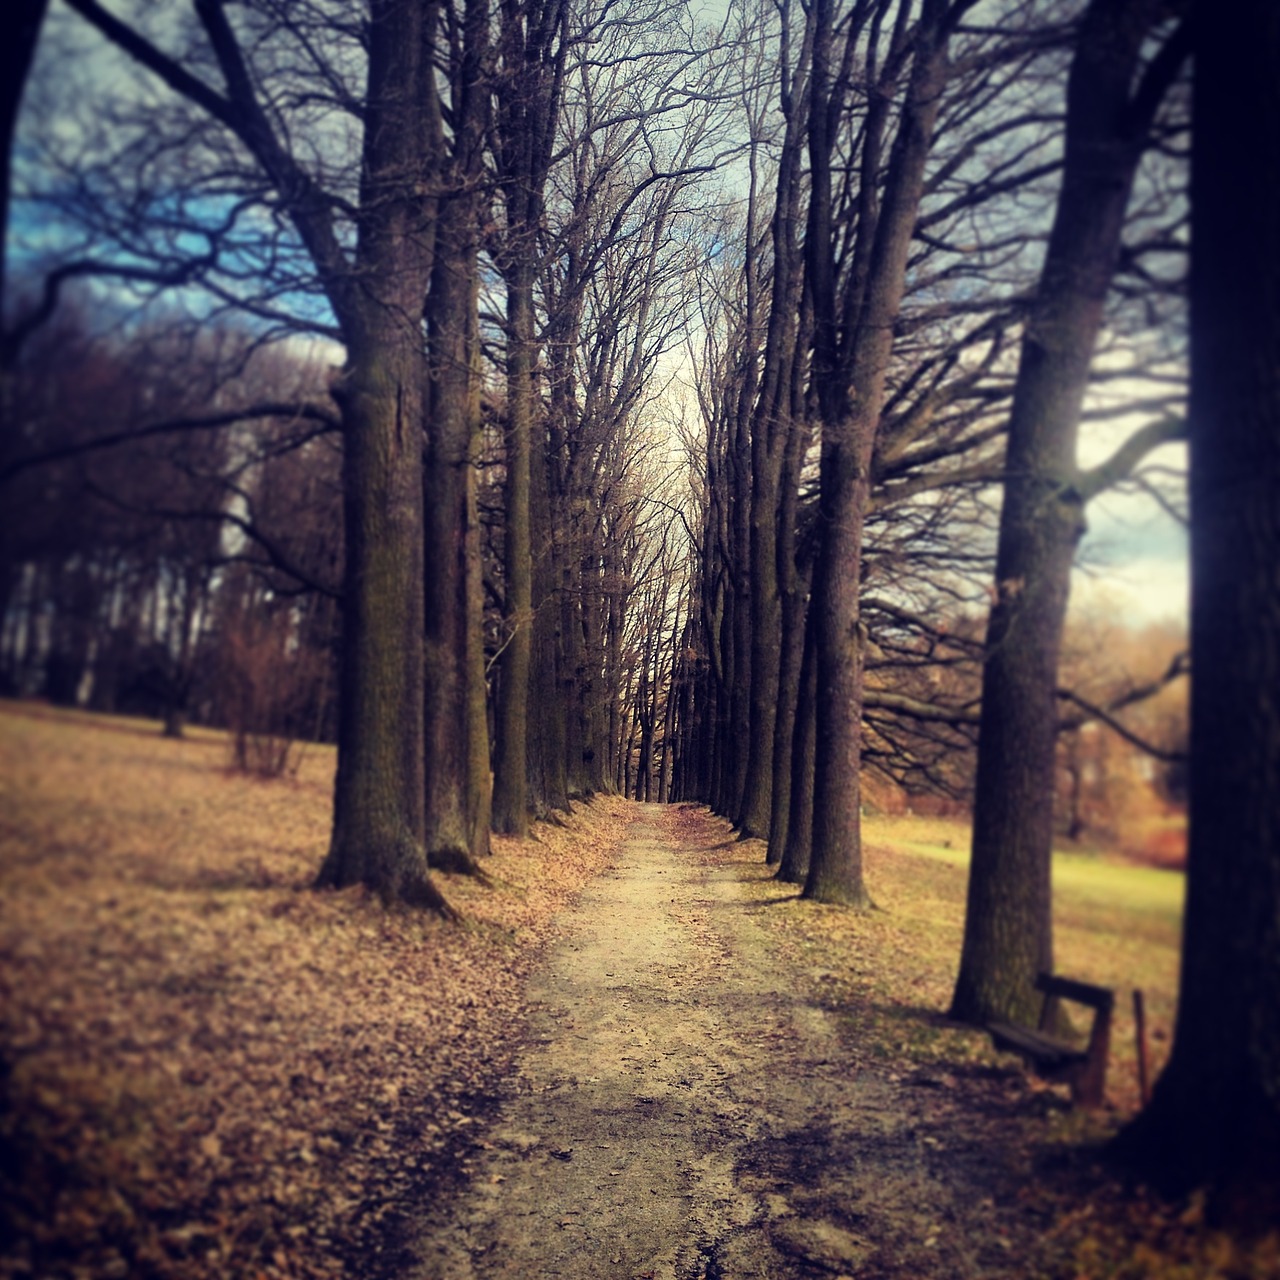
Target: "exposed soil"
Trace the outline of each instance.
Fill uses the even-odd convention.
[[[410,1273],[419,1280],[509,1276],[606,1277],[987,1277],[1035,1275],[1048,1221],[1035,1198],[1025,1196],[1030,1156],[1018,1142],[1003,1149],[971,1111],[1007,1081],[899,1072],[863,1050],[847,1016],[825,993],[833,976],[779,955],[761,913],[771,910],[746,893],[738,870],[713,854],[724,828],[698,810],[652,805],[641,808],[614,865],[586,888],[530,985],[530,1032],[490,1124],[475,1135],[462,1189],[423,1208]]]

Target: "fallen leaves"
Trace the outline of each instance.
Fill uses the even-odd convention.
[[[770,909],[755,912],[780,960],[809,972],[812,1001],[840,1017],[850,1057],[891,1085],[912,1087],[897,1105],[924,1160],[943,1168],[972,1166],[976,1191],[981,1169],[1003,1163],[1021,1177],[1015,1206],[984,1197],[961,1227],[967,1237],[1027,1268],[1025,1274],[1076,1280],[1280,1280],[1280,1231],[1255,1241],[1236,1240],[1207,1226],[1197,1201],[1169,1202],[1113,1179],[1090,1155],[1139,1107],[1132,1018],[1127,997],[1118,1000],[1108,1079],[1108,1108],[1099,1114],[1067,1109],[1063,1088],[1035,1080],[995,1053],[986,1034],[945,1019],[958,964],[965,897],[964,867],[915,852],[921,826],[904,819],[864,824],[868,881],[879,910],[863,914],[807,903],[794,887],[774,880],[760,841],[734,841],[729,824],[691,806],[678,817],[685,839],[707,865],[737,874],[748,901]],[[1154,1015],[1150,1031],[1157,1063],[1167,1056],[1176,995],[1179,934],[1175,917],[1125,901],[1102,906],[1068,888],[1055,893],[1056,955],[1064,972],[1111,987],[1142,986]],[[916,1239],[923,1249],[942,1248],[952,1228],[925,1222]],[[900,1199],[896,1210],[904,1223],[926,1206]],[[968,834],[953,820],[944,839],[964,848]],[[886,1174],[877,1190],[892,1200],[892,1177]],[[903,1273],[935,1274],[922,1264]],[[1040,1224],[1033,1237],[1026,1235],[1026,1221]]]
[[[150,724],[6,704],[0,712],[0,1212],[0,1276],[260,1277],[299,1280],[394,1269],[377,1251],[404,1205],[446,1175],[520,1035],[522,979],[565,902],[609,859],[627,807],[602,799],[529,843],[497,838],[487,868],[497,887],[451,878],[447,895],[466,917],[463,926],[383,909],[359,890],[314,894],[308,887],[327,843],[333,752],[312,750],[295,781],[261,782],[227,774],[222,736],[198,731],[175,743]]]

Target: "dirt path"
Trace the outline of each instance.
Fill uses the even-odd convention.
[[[719,869],[706,853],[721,829],[678,808],[644,806],[615,865],[588,888],[532,986],[533,1030],[493,1125],[477,1138],[466,1189],[455,1202],[426,1208],[414,1280],[467,1280],[484,1277],[797,1277],[830,1275],[940,1277],[1027,1275],[1017,1242],[1037,1225],[1010,1209],[1016,1170],[993,1167],[990,1149],[957,1136],[951,1099],[929,1079],[902,1080],[862,1064],[835,1010],[822,1007],[820,974],[776,965],[765,935],[733,869]]]

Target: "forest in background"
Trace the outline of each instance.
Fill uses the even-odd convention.
[[[266,776],[292,771],[301,743],[336,741],[341,530],[340,443],[332,423],[285,419],[223,425],[215,406],[239,388],[282,403],[306,386],[321,386],[329,371],[279,351],[253,352],[244,336],[200,334],[192,344],[155,332],[122,347],[78,318],[48,329],[27,355],[15,395],[20,408],[40,398],[39,421],[50,457],[11,484],[11,597],[0,637],[0,670],[6,697],[41,697],[56,705],[161,719],[174,737],[189,723],[231,730],[237,767]],[[639,485],[628,513],[633,535],[615,582],[598,590],[600,679],[592,712],[609,724],[610,743],[595,788],[656,801],[680,794],[679,737],[667,712],[680,656],[671,639],[688,621],[668,609],[687,585],[673,498]],[[1064,727],[1058,750],[1059,832],[1071,840],[1123,845],[1126,820],[1163,801],[1175,811],[1186,802],[1179,771],[1095,723]],[[927,755],[904,745],[908,718],[894,719],[892,704],[870,720],[868,802],[880,811],[963,812],[972,801],[973,733],[946,738]],[[1156,686],[1186,637],[1175,621],[1130,626],[1093,610],[1078,617],[1067,633],[1064,673],[1070,688],[1098,704]],[[954,698],[971,707],[978,698],[977,640],[931,655],[917,642],[907,670],[885,655],[869,681],[885,697]],[[1125,722],[1147,740],[1186,749],[1185,687],[1173,684],[1136,703]],[[485,562],[501,582],[501,439],[493,431],[481,475]],[[135,437],[140,416],[181,421],[212,406],[216,427]],[[492,596],[485,617],[486,665],[492,668],[502,644],[502,617]],[[940,631],[976,638],[982,620],[963,608]],[[79,451],[106,436],[119,439],[110,449]],[[246,366],[228,379],[228,362]]]

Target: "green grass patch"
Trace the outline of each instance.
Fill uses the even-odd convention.
[[[1101,853],[1055,850],[1053,865],[1054,900],[1079,899],[1080,904],[1158,914],[1175,927],[1181,920],[1186,880],[1180,872],[1123,863],[1108,859]],[[868,840],[888,845],[901,852],[916,854],[957,867],[968,867],[971,831],[966,823],[955,820],[896,818],[891,820],[867,819],[864,829]]]

